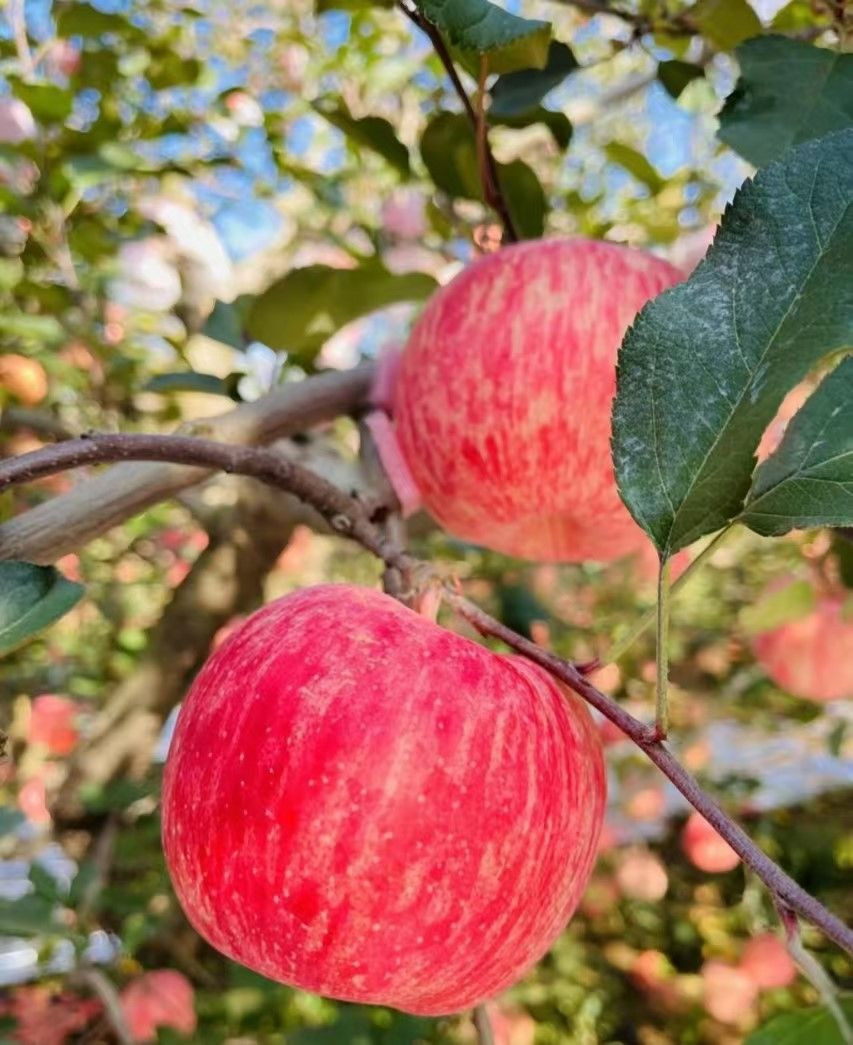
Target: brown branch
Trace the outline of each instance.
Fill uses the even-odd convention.
[[[408,19],[428,36],[462,104],[474,132],[478,137],[481,121],[456,70],[451,56],[439,29],[418,11],[410,8],[401,0],[397,0],[397,6]],[[509,242],[517,242],[520,237],[500,185],[497,165],[489,143],[485,126],[483,122],[483,163],[479,164],[484,201],[498,214],[504,227],[506,238]]]
[[[629,737],[667,777],[694,808],[698,810],[762,881],[774,897],[819,928],[840,947],[853,955],[853,932],[773,862],[700,786],[698,782],[679,762],[658,737],[655,730],[633,716],[590,683],[573,664],[538,646],[514,632],[457,593],[449,592],[447,599],[481,634],[496,638],[542,667],[595,707]]]
[[[15,559],[47,564],[85,544],[148,507],[202,481],[208,474],[205,470],[164,460],[160,463],[123,463],[75,486],[71,491],[44,503],[0,525],[0,560]],[[375,369],[368,364],[350,371],[321,373],[304,380],[283,385],[254,402],[245,404],[224,414],[187,426],[186,430],[234,444],[266,444],[278,438],[306,430],[318,424],[361,409],[366,403]]]
[[[410,581],[418,570],[431,575],[430,567],[414,559],[388,539],[372,521],[368,508],[319,477],[262,449],[229,446],[207,440],[176,436],[112,435],[68,442],[30,453],[0,464],[0,489],[84,463],[134,458],[161,460],[176,459],[182,463],[201,464],[251,476],[291,492],[313,506],[336,531],[356,541]],[[543,668],[578,694],[623,731],[653,762],[765,884],[778,906],[786,907],[812,923],[846,952],[853,954],[853,931],[779,868],[719,806],[663,744],[655,730],[633,716],[589,682],[577,666],[523,638],[453,590],[447,590],[448,602],[482,634],[496,638]]]
[[[395,548],[371,520],[372,510],[317,475],[267,449],[237,446],[192,436],[132,434],[94,434],[83,438],[71,440],[0,462],[0,492],[10,486],[87,465],[119,461],[152,461],[176,463],[196,468],[217,469],[227,473],[249,476],[293,494],[316,509],[334,531],[350,537],[391,566],[408,573],[413,563],[409,556]]]

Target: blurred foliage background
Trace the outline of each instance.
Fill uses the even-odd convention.
[[[0,452],[7,457],[86,430],[166,431],[213,416],[320,370],[351,368],[401,338],[422,300],[500,234],[480,196],[471,132],[428,40],[392,5],[356,0],[4,2],[0,37]],[[230,624],[270,598],[320,580],[378,581],[378,564],[332,536],[288,498],[221,476],[146,510],[57,561],[66,578],[85,582],[87,597],[49,631],[0,661],[0,724],[10,737],[10,758],[0,768],[0,1040],[42,1045],[116,1041],[116,1005],[135,1040],[218,1042],[471,1042],[475,1033],[468,1017],[431,1021],[325,1001],[266,981],[213,953],[188,926],[172,895],[159,846],[158,795],[168,732],[186,683]],[[689,270],[704,253],[723,208],[752,167],[717,137],[719,108],[738,80],[738,45],[762,33],[782,33],[801,47],[837,47],[845,38],[843,3],[645,0],[608,14],[605,4],[532,2],[503,6],[551,22],[558,49],[544,74],[493,90],[491,138],[514,214],[526,235],[582,234],[650,248]],[[821,999],[773,935],[776,917],[762,888],[701,825],[641,755],[602,725],[612,785],[600,863],[580,911],[548,957],[492,1008],[495,1039],[502,1044],[776,1042],[786,1027],[817,1042],[842,1041],[832,1024],[795,1022]],[[803,675],[839,678],[850,641],[851,547],[842,536],[813,531],[773,542],[740,532],[725,542],[677,598],[673,645],[673,729],[681,758],[800,883],[849,920],[853,825],[850,801],[853,692],[816,700]],[[578,660],[603,657],[654,602],[654,557],[640,556],[607,566],[532,566],[454,542],[417,517],[410,530],[414,550],[459,572],[476,598],[516,629]],[[598,685],[643,715],[653,706],[654,645],[648,634],[594,677]],[[288,443],[343,483],[358,466],[358,426],[345,417]],[[829,605],[839,640],[819,654],[802,641],[800,674],[786,673],[768,632],[799,627]],[[39,481],[0,499],[0,548],[23,513],[83,481],[76,473]],[[851,962],[807,929],[804,941],[837,984],[853,987]]]

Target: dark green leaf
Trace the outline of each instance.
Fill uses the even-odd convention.
[[[328,99],[314,103],[315,110],[357,145],[367,148],[381,156],[404,175],[410,174],[410,162],[408,150],[399,140],[391,123],[383,118],[372,116],[356,118],[351,115],[343,102],[331,103]]]
[[[225,378],[210,374],[190,371],[161,374],[157,375],[149,380],[144,387],[147,391],[162,393],[189,391],[221,395],[240,400],[235,388],[244,375],[240,373],[232,374]]]
[[[508,627],[529,639],[532,638],[531,629],[532,624],[537,621],[548,621],[552,619],[552,614],[525,584],[501,584],[498,589],[499,610],[498,614],[500,621]]]
[[[539,239],[544,232],[545,218],[547,211],[547,200],[541,184],[535,172],[521,160],[516,160],[509,164],[498,166],[498,178],[517,230],[523,239]]]
[[[420,146],[422,158],[436,186],[450,196],[474,199],[482,199],[482,189],[479,176],[475,141],[468,119],[459,114],[442,112],[431,119],[422,136]]]
[[[54,918],[54,904],[46,898],[32,894],[28,894],[15,901],[0,899],[0,934],[15,936],[30,936],[45,935],[55,931],[57,927]]]
[[[36,565],[24,562],[0,562],[0,654],[7,653],[33,635],[52,624],[71,609],[80,599],[84,592],[83,586],[68,580],[53,567]]]
[[[490,122],[517,129],[540,123],[547,127],[559,148],[564,149],[568,147],[572,134],[572,127],[571,123],[564,113],[551,111],[544,108],[538,107],[519,115],[511,116],[499,116],[495,119],[490,112]]]
[[[156,90],[162,90],[177,86],[190,86],[196,83],[203,68],[199,60],[192,58],[184,59],[172,51],[165,51],[153,57],[146,69],[145,75],[152,87]]]
[[[61,122],[65,120],[72,110],[74,97],[71,91],[53,84],[28,82],[15,80],[11,83],[15,95],[29,107],[36,119],[44,123]]]
[[[528,68],[544,69],[548,58],[551,29],[549,22],[522,18],[505,11],[488,0],[415,0],[416,5],[427,19],[439,28],[453,46],[464,52],[487,56],[489,71],[495,73],[509,73]]]
[[[759,534],[773,536],[784,534],[792,529],[822,526],[853,526],[853,358],[847,358],[828,376],[791,421],[778,448],[756,471],[740,520]]]
[[[720,138],[757,167],[779,158],[785,150],[795,145],[853,125],[853,54],[843,54],[779,36],[768,36],[748,41],[736,50],[741,69],[741,77],[720,114]]]
[[[756,604],[744,606],[739,613],[738,620],[741,630],[750,636],[775,629],[786,623],[806,617],[814,608],[816,603],[816,594],[812,585],[805,581],[796,581],[761,598]]]
[[[781,1014],[774,1018],[746,1038],[744,1045],[844,1045],[844,1039],[833,1015],[824,1005]],[[853,1020],[853,997],[841,997],[838,1002],[848,1020]]]
[[[754,467],[754,450],[785,395],[823,357],[853,342],[853,129],[796,148],[741,187],[727,211],[709,253],[688,281],[658,297],[641,312],[621,346],[613,421],[613,457],[622,499],[662,553],[668,554],[724,526],[740,512]]]
[[[28,876],[33,888],[34,895],[42,898],[53,904],[59,901],[60,895],[58,881],[43,867],[34,861],[30,866]]]
[[[422,301],[435,290],[436,284],[432,277],[419,273],[396,275],[389,272],[377,260],[370,260],[357,269],[341,269],[318,265],[293,270],[270,287],[254,301],[247,315],[247,328],[249,335],[275,349],[286,350],[301,361],[310,363],[323,344],[340,328],[351,321],[392,304],[408,301]]]
[[[833,535],[832,549],[838,565],[839,575],[842,583],[845,587],[853,589],[853,528],[846,528],[840,530]]]
[[[242,351],[246,346],[246,340],[243,331],[243,323],[245,307],[248,303],[246,298],[230,303],[217,300],[211,313],[208,317],[201,332],[206,337]]]
[[[558,41],[551,41],[548,52],[547,63],[543,69],[527,69],[501,76],[491,89],[492,102],[489,111],[489,117],[493,120],[505,117],[515,117],[520,116],[539,106],[546,95],[579,67],[570,47]]]
[[[483,196],[473,132],[467,119],[462,114],[440,113],[427,126],[421,140],[422,158],[438,188],[452,196],[482,201]],[[522,161],[517,160],[509,164],[498,166],[498,177],[510,211],[522,235],[526,238],[536,238],[542,235],[547,207],[544,191],[534,171]]]
[[[644,155],[632,147],[619,142],[611,142],[604,147],[608,159],[627,170],[636,179],[647,186],[654,195],[663,187],[663,181],[661,177]]]
[[[762,30],[761,22],[755,12],[746,0],[699,0],[686,14],[706,38],[722,50],[730,51],[747,38],[760,34]]]
[[[704,76],[704,71],[699,65],[676,59],[668,61],[661,62],[658,67],[657,77],[671,97],[677,100],[690,82]]]

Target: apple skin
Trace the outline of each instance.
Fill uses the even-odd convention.
[[[477,260],[431,298],[403,350],[393,406],[396,437],[428,511],[453,535],[511,555],[541,561],[609,561],[642,547],[647,539],[620,500],[610,459],[611,407],[615,389],[617,352],[628,326],[646,302],[684,277],[677,269],[654,256],[635,249],[583,239],[557,239],[518,243]]]
[[[834,597],[819,598],[816,608],[806,616],[786,623],[770,631],[757,635],[753,641],[753,651],[757,660],[769,677],[781,688],[804,699],[820,702],[853,697],[853,619],[844,619],[844,599]]]
[[[420,1015],[443,1015],[471,1007],[505,989],[542,956],[572,916],[592,871],[604,809],[606,786],[600,743],[585,706],[536,667],[517,657],[498,655],[427,620],[379,592],[345,585],[322,585],[289,595],[258,610],[215,651],[196,678],[180,714],[164,774],[163,839],[167,863],[180,902],[193,925],[217,950],[272,979],[342,1000],[387,1005]]]
[[[713,826],[698,812],[693,812],[687,819],[681,834],[681,843],[683,851],[693,865],[706,873],[727,873],[739,865],[740,859],[738,855],[719,834]]]

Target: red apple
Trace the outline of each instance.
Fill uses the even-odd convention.
[[[156,1041],[158,1027],[169,1027],[185,1035],[194,1034],[197,1025],[194,988],[188,979],[178,971],[162,969],[146,973],[131,981],[123,990],[120,997],[122,1011],[131,1034],[136,1041]]]
[[[785,987],[791,984],[797,977],[797,968],[784,943],[778,936],[772,933],[765,933],[752,938],[745,947],[739,964],[740,969],[750,977],[759,989],[767,989]]]
[[[702,815],[695,811],[690,815],[682,831],[681,842],[683,850],[692,864],[700,870],[710,873],[723,873],[733,870],[741,861],[737,854]]]
[[[757,635],[753,641],[753,653],[769,677],[781,688],[797,696],[819,702],[853,696],[853,620],[845,616],[843,599],[825,596],[819,600],[815,609],[806,616],[788,622],[770,631]]]
[[[79,734],[76,724],[78,708],[74,701],[66,697],[50,694],[44,694],[33,698],[28,733],[28,743],[41,745],[51,754],[63,756],[70,753],[76,745]]]
[[[547,950],[576,908],[592,870],[605,802],[605,776],[599,740],[584,705],[526,660],[496,654],[433,623],[378,592],[347,586],[326,585],[296,592],[257,611],[212,654],[191,688],[178,721],[164,777],[163,837],[167,863],[180,901],[195,928],[218,950],[273,979],[339,999],[388,1005],[422,1015],[446,1014],[470,1007],[508,987]]]
[[[640,548],[647,539],[620,501],[609,455],[617,351],[627,328],[644,303],[683,278],[677,269],[648,253],[599,241],[557,239],[516,244],[479,259],[433,296],[413,330],[401,361],[394,398],[395,431],[404,457],[429,511],[452,534],[503,552],[535,560],[610,560]]]
[[[706,1009],[713,1018],[721,1023],[739,1025],[755,1011],[758,989],[752,979],[737,967],[718,960],[711,960],[704,964],[701,971]]]
[[[615,873],[615,880],[621,892],[626,898],[650,902],[660,901],[666,894],[669,883],[667,871],[660,858],[653,853],[640,847],[633,847],[620,853]]]

